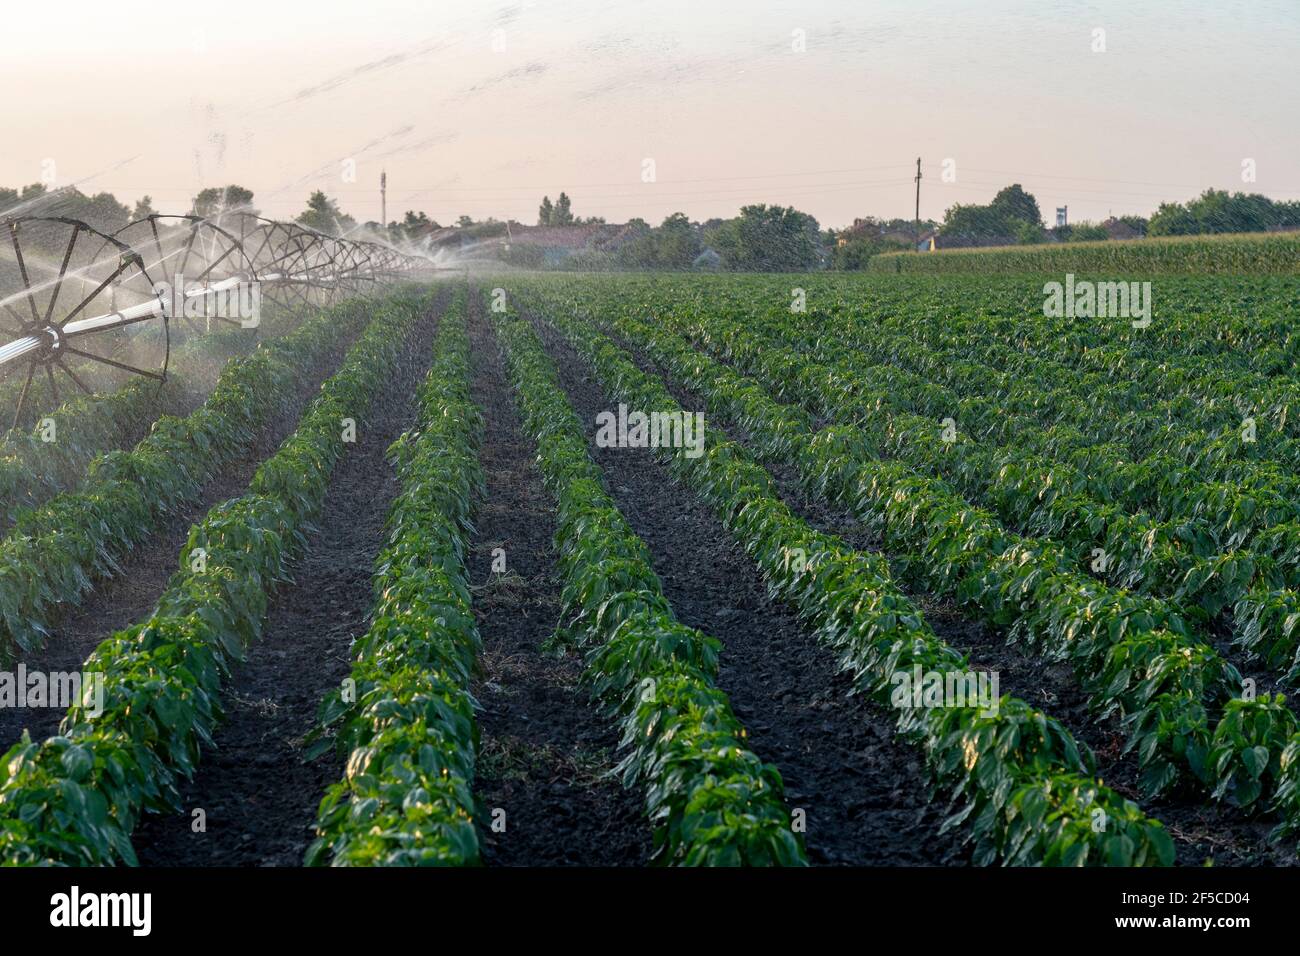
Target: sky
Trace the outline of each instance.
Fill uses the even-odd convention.
[[[792,204],[832,228],[861,216],[912,217],[916,158],[922,158],[921,216],[939,219],[953,203],[986,203],[1001,186],[1017,181],[1034,194],[1049,222],[1056,206],[1068,206],[1071,222],[1153,211],[1161,201],[1183,201],[1212,186],[1300,200],[1300,0],[1104,0],[739,0],[365,0],[151,2],[147,0],[17,2],[4,10],[0,62],[0,186],[45,181],[133,201],[148,193],[159,212],[184,213],[198,189],[234,182],[252,189],[264,215],[291,219],[320,188],[360,221],[380,219],[379,175],[388,174],[388,219],[414,208],[447,225],[462,214],[534,222],[542,195],[568,192],[576,215],[657,222],[678,210],[697,220],[734,215],[749,202]]]

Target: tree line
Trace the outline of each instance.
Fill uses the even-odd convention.
[[[561,264],[573,268],[690,269],[725,269],[737,271],[803,271],[822,268],[849,270],[865,268],[872,256],[911,248],[933,236],[937,248],[1103,240],[1107,239],[1300,229],[1300,201],[1279,202],[1262,195],[1211,189],[1184,203],[1162,203],[1152,217],[1124,216],[1101,223],[1082,222],[1060,227],[1046,227],[1036,198],[1017,183],[1000,189],[988,204],[956,204],[946,210],[942,222],[862,217],[843,230],[822,230],[814,217],[792,207],[763,204],[744,205],[737,217],[694,222],[683,212],[674,212],[655,227],[637,217],[621,227],[607,227],[594,237],[590,246],[563,257]],[[0,213],[17,208],[34,215],[54,215],[80,219],[108,234],[156,212],[151,196],[144,195],[130,209],[108,192],[86,195],[75,188],[51,190],[39,182],[19,189],[0,188]],[[399,221],[360,224],[322,190],[315,190],[294,222],[329,235],[348,235],[362,229],[397,242],[419,242],[444,229],[423,211],[408,210]],[[516,264],[535,267],[549,264],[539,245],[508,243],[509,224],[492,218],[479,222],[464,214],[453,224],[460,234],[471,239],[507,237],[505,257]],[[252,190],[233,184],[202,189],[193,198],[188,213],[205,217],[237,212],[258,215]],[[569,194],[561,190],[556,200],[543,196],[536,224],[546,227],[607,226],[603,217],[577,217]]]

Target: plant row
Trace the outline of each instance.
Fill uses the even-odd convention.
[[[87,658],[85,672],[102,675],[104,710],[97,717],[85,704],[71,707],[57,735],[36,743],[27,734],[0,759],[0,865],[92,865],[136,862],[129,835],[143,810],[179,811],[179,784],[190,777],[221,716],[220,690],[233,665],[259,636],[272,589],[287,578],[289,563],[305,544],[304,532],[323,504],[331,471],[345,448],[345,419],[361,420],[394,369],[424,305],[419,300],[404,298],[387,301],[302,416],[297,429],[258,470],[245,496],[217,504],[190,532],[180,563],[149,619],[109,637]]]
[[[472,865],[480,859],[472,790],[478,741],[470,679],[480,646],[464,560],[470,536],[472,503],[485,490],[477,453],[483,418],[470,396],[469,341],[465,331],[465,298],[462,292],[442,319],[432,368],[418,396],[418,421],[388,450],[402,487],[389,512],[389,541],[376,560],[374,617],[367,633],[355,643],[352,676],[322,707],[322,729],[333,732],[347,768],[343,779],[330,787],[319,807],[316,838],[307,855],[308,866]]]
[[[1189,433],[1193,454],[1208,464],[1225,469],[1271,458],[1288,464],[1297,461],[1295,407],[1300,400],[1300,387],[1290,373],[1300,341],[1290,323],[1285,293],[1262,299],[1282,314],[1279,323],[1255,318],[1253,302],[1238,307],[1250,318],[1213,311],[1203,344],[1232,350],[1200,356],[1186,334],[1166,332],[1179,320],[1163,317],[1143,329],[1086,320],[1055,320],[1024,313],[1007,318],[991,316],[956,302],[939,323],[930,316],[893,313],[873,323],[870,302],[854,297],[845,302],[828,289],[814,289],[809,329],[820,329],[820,323],[832,315],[841,329],[858,332],[860,347],[876,351],[884,361],[909,359],[908,346],[922,346],[945,354],[941,361],[922,372],[956,371],[969,357],[983,363],[997,384],[981,386],[1014,391],[1014,385],[1034,378],[1041,388],[1037,409],[1057,415],[1072,414],[1074,423],[1085,430],[1118,428],[1139,456],[1148,443],[1163,438],[1165,427]],[[1246,418],[1256,419],[1257,437],[1247,448],[1230,442]],[[1124,414],[1116,418],[1078,416],[1088,405],[1112,408]],[[1275,351],[1280,339],[1288,347],[1287,358],[1262,359],[1260,355]],[[1252,369],[1251,362],[1272,368],[1272,375]],[[788,298],[780,289],[768,301]]]
[[[22,510],[32,508],[60,492],[76,486],[85,476],[86,466],[97,456],[128,443],[138,436],[144,424],[161,415],[179,409],[186,387],[183,377],[172,374],[164,384],[139,377],[106,395],[79,396],[53,410],[34,431],[12,430],[4,440],[0,462],[0,501],[4,502],[0,518],[0,529],[11,524]]]
[[[1250,408],[1239,408],[1243,387],[1233,382],[1218,403],[1186,395],[1169,396],[1183,376],[1165,360],[1146,373],[1134,370],[1135,360],[1125,357],[1106,362],[1109,369],[1124,369],[1129,377],[1119,381],[1027,354],[1023,348],[980,340],[977,329],[967,327],[936,345],[921,340],[926,333],[912,327],[899,332],[863,328],[853,321],[827,322],[817,317],[805,327],[792,330],[788,320],[782,324],[794,342],[816,340],[813,350],[822,357],[843,354],[845,344],[873,359],[878,370],[888,369],[915,388],[927,385],[936,401],[945,399],[950,415],[959,401],[963,425],[1087,466],[1101,453],[1124,466],[1100,479],[1124,494],[1128,505],[1168,518],[1194,510],[1208,527],[1238,539],[1272,523],[1300,518],[1294,499],[1300,488],[1293,471],[1300,465],[1300,442],[1288,436],[1268,418],[1256,421]]]

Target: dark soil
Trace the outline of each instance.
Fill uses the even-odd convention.
[[[412,399],[432,360],[431,345],[436,326],[431,313],[412,334],[400,366],[365,416],[358,416],[357,441],[335,467],[320,518],[294,571],[294,582],[277,592],[263,634],[226,686],[226,719],[216,734],[216,750],[206,755],[194,779],[182,789],[182,814],[147,817],[136,828],[133,840],[142,865],[185,866],[299,866],[312,837],[316,810],[327,786],[341,777],[342,763],[332,750],[308,763],[302,739],[315,725],[321,699],[351,672],[351,641],[365,632],[372,603],[373,563],[385,540],[386,515],[399,486],[384,454],[393,441],[413,423],[416,409]],[[206,832],[192,832],[192,812],[199,807],[206,812]]]
[[[218,473],[211,475],[196,500],[164,518],[158,529],[125,556],[118,576],[98,583],[77,606],[69,606],[57,621],[44,648],[22,657],[28,671],[67,672],[80,670],[87,657],[109,634],[142,620],[152,612],[170,576],[179,568],[179,554],[192,526],[218,502],[243,494],[257,468],[296,427],[297,420],[308,401],[318,392],[320,383],[332,373],[351,343],[345,340],[305,377],[303,386],[287,397],[277,415],[261,431],[247,451]],[[18,740],[25,727],[36,740],[55,733],[66,711],[56,707],[36,709],[0,708],[0,753]]]
[[[481,808],[484,861],[491,865],[545,866],[578,864],[591,866],[642,865],[651,856],[651,834],[639,794],[626,789],[611,775],[618,738],[613,722],[598,712],[578,683],[582,665],[575,655],[559,656],[541,650],[557,622],[561,585],[552,542],[555,529],[554,508],[535,465],[535,444],[522,428],[512,388],[493,333],[476,296],[471,296],[471,331],[475,369],[473,398],[485,414],[486,429],[480,455],[488,490],[475,518],[476,532],[466,564],[475,585],[474,604],[484,648],[474,692],[482,707],[478,717],[481,739],[475,792]],[[505,549],[506,573],[492,573],[493,551]],[[491,831],[492,810],[505,810],[505,832]]]
[[[1097,723],[1088,707],[1086,697],[1069,663],[1051,661],[1006,641],[1003,634],[947,599],[909,589],[901,580],[900,585],[921,610],[939,638],[969,657],[974,668],[999,674],[999,694],[1011,693],[1059,720],[1077,739],[1092,748],[1097,758],[1097,776],[1115,791],[1139,803],[1143,809],[1166,825],[1175,841],[1179,865],[1198,866],[1211,859],[1217,865],[1297,865],[1295,846],[1271,840],[1269,834],[1278,821],[1270,815],[1253,821],[1227,806],[1209,803],[1202,794],[1170,795],[1158,801],[1142,800],[1135,757],[1122,752],[1126,738],[1115,720]],[[812,526],[835,535],[859,550],[879,552],[881,543],[849,513],[804,494],[792,465],[769,468],[786,503]],[[643,370],[658,375],[684,408],[704,409],[703,400],[678,385],[668,372],[623,341],[619,341]],[[709,423],[730,438],[745,444],[748,437],[742,429],[714,420]]]
[[[676,483],[648,449],[599,449],[594,442],[596,413],[615,407],[584,363],[544,322],[538,324],[573,404],[592,436],[590,451],[605,472],[608,485],[622,512],[652,552],[655,570],[680,621],[719,638],[723,646],[718,682],[748,731],[750,745],[761,758],[776,765],[784,780],[788,805],[807,812],[806,850],[813,864],[882,865],[952,865],[969,860],[956,834],[939,835],[944,805],[932,800],[923,772],[921,752],[896,740],[892,719],[852,692],[851,681],[786,607],[771,600],[757,570],[703,501]]]

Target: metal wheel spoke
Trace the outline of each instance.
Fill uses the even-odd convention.
[[[10,226],[11,240],[31,311],[34,325],[39,325],[40,320],[26,265],[18,239],[18,224],[14,221]]]
[[[62,261],[60,267],[58,277],[52,291],[45,315],[44,324],[49,326],[54,310],[72,254],[80,232],[80,225],[74,228]]]
[[[106,288],[122,274],[130,263],[124,261],[119,264],[112,274],[108,277],[70,313],[57,325],[60,329],[80,313]]]
[[[46,374],[50,385],[56,406],[61,404],[61,397],[56,383],[51,365],[47,364],[45,366]]]
[[[72,371],[61,358],[57,363],[60,369],[85,393],[89,395],[93,394],[93,390],[85,385],[79,377],[75,374]]]
[[[65,350],[70,353],[126,371],[161,381],[165,381],[165,375],[151,371],[137,368],[110,358],[93,354],[71,346],[65,346]]]
[[[185,273],[185,269],[188,264],[194,243],[198,236],[198,225],[194,224],[191,228],[190,235],[185,247],[185,254],[178,273],[183,279]]]
[[[21,418],[35,373],[37,362],[30,362],[28,366],[28,372],[17,403],[11,428],[17,428]]]
[[[21,330],[25,330],[28,324],[7,302],[4,305],[5,310],[18,324],[18,328]],[[17,334],[25,334],[21,331]]]
[[[215,268],[235,252],[236,247],[232,245],[226,249],[224,253],[212,261],[199,275],[195,277],[195,282],[202,282],[210,275]]]

